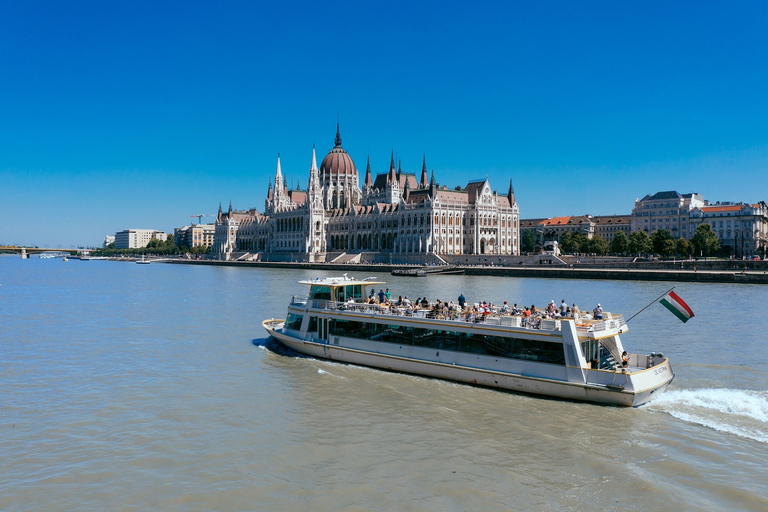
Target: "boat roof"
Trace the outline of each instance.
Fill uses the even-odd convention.
[[[353,277],[350,277],[345,274],[341,277],[332,277],[316,278],[312,280],[300,280],[298,284],[311,285],[318,285],[338,287],[354,284],[363,285],[372,285],[387,284],[383,281],[376,281],[374,277],[371,277],[360,280]]]

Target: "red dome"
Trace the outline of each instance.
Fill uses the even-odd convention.
[[[353,161],[350,156],[341,146],[341,138],[339,132],[339,128],[337,123],[337,132],[335,142],[335,146],[324,158],[320,166],[320,175],[357,175],[357,171]]]

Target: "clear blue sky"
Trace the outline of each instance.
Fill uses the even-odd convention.
[[[439,183],[452,187],[486,176],[501,193],[512,179],[523,218],[578,214],[629,213],[637,197],[663,190],[702,193],[707,200],[755,201],[768,199],[768,2],[378,2],[40,2],[0,2],[0,243],[50,246],[99,245],[105,236],[130,227],[169,230],[189,223],[191,214],[214,214],[220,202],[238,208],[263,207],[268,179],[273,176],[279,151],[284,174],[305,187],[314,142],[320,159],[332,148],[338,114],[344,146],[362,172],[369,153],[374,172],[386,172],[392,148],[399,154],[405,171],[420,171],[423,154]]]

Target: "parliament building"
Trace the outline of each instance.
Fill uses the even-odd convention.
[[[369,157],[361,188],[358,170],[352,158],[343,148],[338,123],[335,144],[317,167],[314,147],[306,190],[288,190],[278,156],[274,180],[270,180],[263,214],[254,209],[245,211],[229,209],[225,212],[219,207],[211,256],[223,260],[396,263],[455,263],[492,261],[497,258],[520,255],[519,212],[511,181],[507,193],[502,195],[494,191],[486,178],[449,189],[436,183],[433,170],[429,179],[424,157],[420,175],[403,171],[392,154],[388,172],[379,173],[373,179]]]

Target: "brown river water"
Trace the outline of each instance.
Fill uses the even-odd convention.
[[[329,510],[553,510],[768,510],[768,313],[768,286],[685,283],[674,288],[697,315],[685,325],[657,303],[631,321],[622,341],[631,352],[668,354],[677,377],[665,394],[649,405],[628,409],[540,398],[302,357],[267,339],[260,322],[266,318],[284,318],[289,297],[308,291],[296,281],[326,275],[320,271],[47,260],[1,256],[0,261],[0,511],[138,510]],[[440,276],[418,279],[358,272],[350,265],[350,276],[384,278],[393,294],[455,301],[461,292],[469,299],[543,306],[550,300],[577,302],[583,311],[600,302],[605,310],[630,316],[671,287],[668,283]]]

